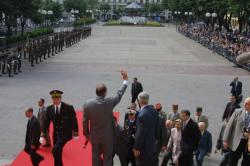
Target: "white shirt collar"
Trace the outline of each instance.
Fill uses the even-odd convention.
[[[58,106],[54,105],[55,110],[56,112],[56,107],[58,107],[58,111],[60,112],[61,106],[61,102]]]
[[[145,105],[141,107],[141,111],[142,110],[147,106],[149,105]]]

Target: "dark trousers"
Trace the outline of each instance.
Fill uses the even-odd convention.
[[[54,148],[53,146],[52,152],[54,159],[54,166],[63,166],[62,157],[62,155],[63,149],[66,144],[69,140],[70,139],[66,139],[61,136],[58,136],[53,138],[54,144]]]
[[[162,161],[161,166],[167,166],[168,165],[168,161],[171,159],[173,163],[172,154],[172,152],[170,151],[171,152],[167,152],[164,156]]]
[[[179,157],[178,162],[179,160],[179,166],[193,166],[193,152],[188,153],[184,153],[182,152]]]
[[[237,149],[235,150],[237,151],[232,151],[230,157],[230,159],[229,166],[236,166],[238,165],[238,161],[241,157],[243,154],[243,159],[241,165],[242,166],[249,166],[250,160],[250,155],[248,155],[247,148],[247,140],[242,139],[240,142],[240,143]]]
[[[108,143],[92,144],[92,166],[112,166],[113,164],[113,154],[114,152],[113,143],[110,143],[106,142]],[[103,159],[102,157],[103,154]]]
[[[31,149],[30,145],[26,145],[24,149],[25,152],[30,155],[30,156],[32,163],[33,166],[39,166],[39,164],[44,158],[36,152],[38,148],[34,149]]]
[[[153,164],[153,160],[152,162],[153,158],[153,154],[151,155],[139,154],[141,155],[137,158],[136,159],[136,165],[139,166],[152,166]]]
[[[230,157],[230,153],[232,152],[228,151],[226,152],[224,152],[223,155],[222,160],[219,166],[228,166]]]
[[[133,149],[131,148],[130,147],[128,154],[128,161],[127,166],[128,166],[130,162],[132,166],[136,166],[136,163],[135,158],[133,153]]]
[[[205,150],[199,149],[195,152],[195,154],[197,166],[202,166],[203,164],[203,160],[207,153]]]

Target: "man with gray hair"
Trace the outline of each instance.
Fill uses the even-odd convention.
[[[155,151],[155,146],[157,134],[158,120],[158,113],[152,105],[148,105],[149,101],[149,94],[146,92],[142,92],[138,95],[138,99],[141,106],[141,109],[137,118],[137,130],[135,136],[135,140],[134,147],[133,152],[134,150],[134,156],[136,157],[137,165],[138,166],[152,166],[153,164],[153,155]]]
[[[250,132],[250,97],[249,97],[245,99],[245,108],[243,109],[239,109],[235,110],[228,123],[227,124],[224,134],[223,138],[223,142],[224,148],[231,151],[230,156],[230,166],[236,166],[238,165],[238,161],[241,157],[243,154],[243,159],[241,163],[242,166],[248,166],[250,162],[250,157],[249,153],[247,149]]]

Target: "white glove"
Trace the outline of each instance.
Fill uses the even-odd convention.
[[[74,140],[78,140],[79,138],[79,136],[74,136],[73,138]]]
[[[43,145],[47,144],[46,143],[46,141],[44,137],[40,137],[39,142]]]

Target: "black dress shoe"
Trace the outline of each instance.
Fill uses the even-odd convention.
[[[51,144],[46,144],[41,147],[51,147]]]

